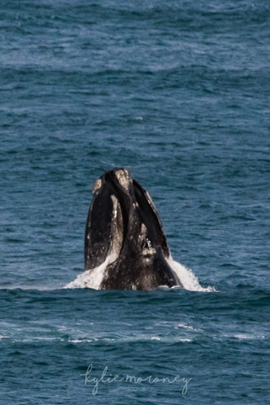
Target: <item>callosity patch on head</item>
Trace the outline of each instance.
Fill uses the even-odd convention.
[[[120,169],[116,171],[115,174],[116,177],[121,186],[126,190],[128,190],[129,186],[129,185],[132,181],[132,179],[128,170],[126,169]]]
[[[97,179],[94,185],[92,193],[94,194],[98,192],[100,189],[102,185],[102,181],[101,179]]]

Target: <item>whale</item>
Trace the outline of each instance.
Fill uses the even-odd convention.
[[[183,285],[169,264],[170,252],[158,213],[152,199],[147,191],[134,179],[126,168],[115,168],[106,172],[96,180],[92,193],[92,201],[90,205],[86,221],[84,243],[84,270],[90,273],[103,264],[103,271],[99,289],[112,290],[152,290],[161,286],[172,287],[177,286],[183,288]]]

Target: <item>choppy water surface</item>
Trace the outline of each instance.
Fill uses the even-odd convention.
[[[269,386],[270,353],[269,334],[269,235],[270,218],[269,181],[270,177],[269,98],[270,91],[269,2],[236,1],[180,1],[116,2],[112,0],[99,3],[63,0],[31,2],[2,2],[0,13],[0,222],[1,226],[0,243],[1,270],[0,289],[1,316],[0,325],[0,398],[2,404],[80,404],[90,402],[124,404],[266,404],[270,397]],[[79,288],[69,289],[63,288],[83,272],[83,234],[93,184],[97,177],[114,166],[127,167],[135,179],[150,192],[161,218],[173,258],[191,271],[199,290],[161,289],[149,292],[127,291],[99,291]]]

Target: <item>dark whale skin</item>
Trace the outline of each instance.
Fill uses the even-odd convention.
[[[151,290],[163,286],[171,287],[176,286],[183,287],[180,281],[166,260],[170,254],[166,239],[162,229],[162,225],[154,204],[148,192],[141,187],[139,183],[134,180],[127,169],[116,168],[103,174],[96,182],[93,189],[93,198],[89,210],[86,222],[84,256],[85,270],[91,270],[101,265],[109,256],[109,260],[99,289],[107,289],[124,290],[128,289],[145,290]]]

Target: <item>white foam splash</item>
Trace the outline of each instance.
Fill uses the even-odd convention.
[[[205,288],[201,286],[198,280],[194,274],[191,269],[188,269],[180,263],[173,260],[172,256],[171,255],[167,261],[169,265],[173,270],[174,271],[181,282],[184,288],[185,289],[190,291],[211,292],[216,291],[214,287],[209,286]]]
[[[76,279],[65,286],[64,288],[89,288],[96,289],[96,290],[100,289],[100,286],[103,279],[106,268],[109,264],[116,260],[117,256],[116,254],[112,254],[108,256],[107,256],[106,260],[99,266],[93,269],[85,271],[82,274],[78,275]]]
[[[106,268],[110,263],[114,262],[117,258],[117,253],[111,253],[101,265],[93,269],[85,271],[82,274],[78,275],[76,279],[65,286],[64,288],[90,288],[94,289],[99,290],[103,279]],[[210,292],[216,291],[214,287],[209,286],[205,288],[201,286],[198,280],[192,271],[193,270],[188,269],[179,263],[173,260],[171,256],[167,260],[168,264],[176,274],[182,284],[184,289],[191,291]],[[159,289],[166,289],[170,287],[167,286],[160,286]],[[172,288],[180,288],[176,286]]]

